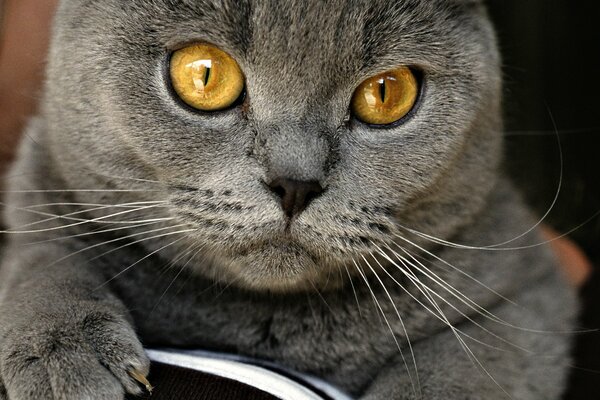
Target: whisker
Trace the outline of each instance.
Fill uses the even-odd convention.
[[[149,237],[136,240],[132,242],[128,243],[107,251],[90,259],[89,261],[93,261],[114,252],[133,245],[150,240],[156,239],[169,236],[176,234],[181,234],[196,231],[196,229],[184,229],[186,230],[181,230],[173,232],[169,232],[162,234],[156,235]],[[188,224],[180,224],[174,226],[168,227],[171,229],[187,225]],[[89,251],[89,248],[85,249]],[[139,234],[135,235],[138,236]]]
[[[554,242],[567,237],[574,232],[578,230],[599,216],[600,216],[600,209],[583,222],[566,232],[551,239],[541,242],[528,245],[513,247],[506,247],[480,246],[472,246],[459,244],[438,238],[398,224],[398,226],[405,230],[418,236],[431,241],[431,242],[452,248],[467,250],[496,251],[510,251],[525,250],[545,246],[550,243]]]
[[[148,231],[136,233],[114,239],[95,244],[76,251],[55,261],[47,266],[48,267],[54,265],[59,262],[63,261],[73,256],[95,248],[120,241],[133,237],[166,230],[170,229],[174,229],[188,224],[180,224],[177,225],[155,229]],[[191,230],[186,230],[174,232],[169,232],[165,234],[161,234],[129,243],[123,246],[118,247],[105,252],[93,258],[89,261],[95,260],[103,256],[128,246],[138,243],[142,241],[149,240],[166,236],[173,234],[182,233],[191,231],[194,229],[189,229]]]
[[[440,314],[440,315],[446,323],[457,340],[465,353],[473,363],[489,377],[491,381],[511,399],[513,398],[499,383],[480,361],[459,334],[460,331],[452,325],[435,300],[429,295],[424,292],[420,287],[426,288],[413,273],[411,273],[420,284],[420,285],[415,284],[417,287],[425,297]],[[483,343],[478,340],[475,340],[479,343]]]
[[[344,263],[344,268],[347,274],[349,281],[351,285],[352,290],[357,306],[359,313],[359,314],[362,318],[362,312],[358,298],[357,292],[354,285],[353,280],[348,269],[346,265]]]
[[[489,315],[490,319],[500,324],[520,331],[539,334],[565,334],[570,335],[600,332],[600,329],[588,329],[564,331],[539,330],[517,326],[501,319],[490,313]],[[520,305],[502,295],[493,289],[489,287],[470,275],[442,259],[436,255],[426,250],[407,239],[401,236],[397,236],[401,239],[421,250],[446,265],[472,280],[514,306],[521,307]],[[416,262],[418,262],[413,255],[409,253],[403,248],[396,243],[391,242],[396,246],[406,252]],[[384,252],[383,256],[389,258]],[[476,307],[481,307],[479,306],[473,302]],[[391,248],[390,251],[395,253]],[[374,242],[373,245],[377,246]]]
[[[418,245],[406,238],[400,235],[395,234],[394,236],[415,247],[426,254],[432,257],[466,277],[473,281],[497,296],[513,305],[517,306],[519,305],[507,298],[498,292],[466,272],[444,260],[438,256],[431,252]]]
[[[163,246],[158,249],[153,251],[140,259],[115,275],[111,278],[95,289],[93,290],[98,290],[102,288],[119,277],[132,268],[153,255],[171,246],[184,239],[186,237],[181,237]],[[170,233],[170,234],[181,233],[181,232]],[[165,236],[167,235],[162,235]]]
[[[113,232],[126,229],[132,229],[146,226],[151,225],[158,223],[159,222],[148,222],[137,225],[122,226],[115,228],[99,230],[66,236],[44,240],[37,241],[25,243],[26,246],[53,242],[57,241],[70,239],[101,234],[106,233]]]
[[[490,247],[500,247],[507,244],[511,243],[525,236],[542,224],[542,223],[548,216],[557,204],[563,186],[564,172],[564,156],[560,136],[558,133],[558,128],[555,120],[553,115],[548,108],[550,118],[552,122],[554,129],[556,133],[556,138],[558,146],[559,160],[560,171],[559,176],[559,180],[556,192],[552,202],[548,209],[544,214],[534,225],[524,232],[517,236],[509,240],[496,244],[489,246]]]
[[[326,306],[333,315],[335,313],[328,303],[311,279],[309,279],[309,281],[311,285],[317,294],[320,299]]]
[[[21,193],[85,193],[137,193],[135,192],[146,193],[161,192],[161,190],[134,189],[62,189],[48,190],[35,189],[31,190],[12,190],[6,191],[4,190],[0,191],[0,194]]]
[[[428,298],[434,307],[439,311],[446,321],[448,321],[451,330],[461,346],[469,358],[473,363],[475,365],[487,375],[492,382],[503,392],[511,399],[513,398],[504,388],[491,373],[487,370],[483,364],[477,357],[471,349],[466,343],[460,336],[455,328],[451,325],[441,309],[434,299],[429,297]]]
[[[0,231],[0,233],[15,234],[25,234],[46,232],[59,230],[81,225],[88,223],[96,223],[119,224],[135,224],[147,222],[156,222],[173,220],[175,218],[157,218],[145,220],[133,221],[106,221],[107,219],[140,211],[156,207],[152,205],[153,206],[146,206],[136,209],[123,211],[104,216],[61,226],[43,229],[33,230],[24,230],[14,231],[12,230]]]
[[[216,300],[225,293],[228,289],[241,280],[241,276],[238,276],[233,279],[229,280],[224,287],[222,287],[220,291],[217,293],[213,299],[214,300]]]
[[[397,244],[395,245],[414,261],[414,263],[403,257],[388,246],[385,246],[397,257],[404,260],[424,275],[460,301],[474,311],[487,318],[499,323],[508,324],[504,321],[487,310],[465,295],[448,283],[417,259],[405,249]],[[377,245],[375,246],[381,251],[383,251]]]
[[[476,247],[479,249],[487,249],[500,248],[505,245],[513,242],[527,235],[541,225],[557,204],[563,186],[564,172],[564,156],[560,137],[553,115],[549,112],[553,124],[558,147],[560,171],[559,176],[559,180],[554,197],[549,207],[540,219],[532,226],[524,232],[508,240],[499,243],[483,246],[464,246],[467,247]],[[455,243],[447,242],[449,244],[463,248],[463,246]],[[419,232],[420,234],[425,235],[425,234]],[[405,226],[404,229],[408,229]]]
[[[552,242],[566,237],[589,223],[600,215],[600,210],[575,227],[571,229],[566,233],[549,240],[539,243],[528,245],[513,247],[501,247],[522,238],[533,231],[543,223],[557,204],[560,194],[564,184],[564,156],[559,133],[554,117],[548,109],[554,129],[553,133],[557,141],[560,166],[559,180],[556,192],[552,201],[549,207],[540,219],[532,226],[524,232],[506,241],[489,245],[481,246],[473,246],[456,243],[438,238],[405,226],[398,225],[403,229],[420,237],[441,245],[453,248],[468,250],[501,251],[512,251],[529,249],[546,245]]]
[[[379,266],[393,281],[395,283],[410,297],[433,316],[447,326],[452,326],[447,319],[444,319],[433,311],[426,305],[417,298],[409,291],[392,275],[381,264],[372,254],[371,256]],[[389,261],[410,280],[424,297],[429,300],[429,295],[422,290],[426,287],[418,278],[415,274],[411,272],[402,260],[397,260],[402,263],[406,269],[402,268],[395,261],[391,260]],[[508,350],[491,345],[476,338],[459,329],[454,327],[460,334],[479,344],[483,345],[483,346],[504,352],[508,352]],[[380,254],[385,257],[385,254]]]
[[[170,265],[174,266],[178,259],[182,258],[192,253],[193,253],[188,259],[185,263],[180,269],[173,279],[164,291],[150,312],[151,315],[156,309],[166,294],[188,265],[191,261],[193,259],[202,251],[205,246],[204,245],[200,246],[197,250],[191,249],[196,244],[193,244],[188,247],[189,251],[187,251],[183,257],[180,257]]]
[[[400,314],[394,301],[385,285],[376,272],[367,260],[362,254],[361,256],[370,270],[371,270],[377,280],[385,292],[399,320],[401,325],[408,344],[409,350],[411,354],[412,359],[415,370],[416,382],[416,386],[419,390],[419,394],[418,398],[422,397],[420,380],[415,356],[411,342],[409,336],[402,318]],[[411,383],[412,381],[412,377],[409,371],[409,376],[411,376]],[[413,387],[414,390],[414,384]]]
[[[521,130],[505,131],[505,136],[509,137],[512,136],[555,136],[558,131],[559,136],[560,135],[585,134],[594,134],[600,131],[600,127],[598,128],[575,129],[561,130]]]
[[[29,209],[45,207],[54,206],[84,206],[99,207],[103,206],[112,207],[135,207],[140,205],[144,205],[160,203],[167,203],[167,201],[138,201],[140,202],[135,202],[115,204],[86,203],[70,202],[65,202],[45,203],[32,205],[23,207],[23,209]]]
[[[353,262],[358,272],[367,286],[368,289],[375,303],[377,308],[380,312],[387,326],[398,349],[402,359],[404,365],[411,381],[412,390],[417,398],[417,392],[413,378],[401,347],[391,325],[388,320],[383,309],[380,304],[375,295],[364,273],[354,259]],[[420,387],[419,392],[420,394]]]
[[[198,244],[196,243],[191,243],[190,245],[186,247],[186,249],[181,252],[172,260],[168,262],[162,267],[161,266],[161,271],[159,275],[159,279],[161,277],[172,268],[183,258],[192,253]]]
[[[112,208],[133,208],[136,210],[141,210],[146,208],[140,207],[129,206],[129,202],[124,204],[110,205],[98,205],[98,207],[88,209],[78,210],[70,213],[59,215],[47,212],[39,211],[25,207],[14,207],[5,205],[6,208],[9,208],[14,210],[30,212],[30,213],[50,217],[45,219],[26,224],[13,228],[21,230],[24,228],[52,221],[59,219],[63,219],[77,221],[86,221],[89,219],[81,218],[76,218],[72,216],[76,215],[83,214],[95,211]],[[144,202],[157,207],[166,207],[159,203],[163,202]]]
[[[442,296],[427,286],[423,282],[419,281],[424,289],[442,301],[462,316],[485,332],[497,339],[509,345],[527,353],[532,354],[530,350],[517,345],[503,338],[490,330],[486,328],[459,309],[452,304]],[[495,315],[489,312],[484,308],[478,305],[474,302],[472,303],[485,312],[485,314],[471,307],[470,308],[486,318],[494,322],[505,326],[512,327],[512,325],[495,316]],[[414,268],[418,269],[411,261],[397,254],[396,255],[397,257]]]
[[[127,177],[123,176],[113,175],[103,174],[96,171],[88,171],[90,174],[107,178],[114,179],[130,180],[133,181],[147,183],[159,184],[163,184],[163,182],[156,180],[147,179],[141,178]]]

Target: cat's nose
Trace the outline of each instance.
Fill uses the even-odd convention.
[[[277,178],[268,184],[271,190],[281,198],[281,205],[284,212],[290,219],[304,211],[311,201],[321,195],[324,190],[320,183],[317,181],[301,181],[283,178]]]

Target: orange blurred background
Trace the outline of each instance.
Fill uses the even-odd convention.
[[[57,0],[0,0],[0,142],[0,175],[4,173],[8,162],[12,159],[15,146],[19,140],[20,134],[28,116],[35,112],[40,92],[39,88],[43,78],[43,72],[49,35],[51,16],[56,5]]]

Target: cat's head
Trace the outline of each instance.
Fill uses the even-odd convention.
[[[211,261],[190,263],[191,267],[246,287],[276,290],[309,288],[347,274],[343,269],[394,240],[404,226],[447,237],[480,210],[495,178],[500,151],[500,66],[493,32],[482,6],[476,1],[444,0],[385,1],[381,0],[155,0],[125,2],[118,0],[64,0],[58,14],[50,60],[45,108],[53,152],[71,187],[98,186],[125,190],[134,187],[142,190],[114,196],[113,201],[168,200],[167,207],[155,209],[156,216],[170,216],[194,229],[175,248],[181,250],[197,244]],[[199,59],[222,56],[231,69],[212,69],[224,90],[234,90],[217,111],[202,111],[176,87],[173,57],[183,54],[183,67],[189,64],[182,49]],[[414,92],[402,112],[393,109],[409,89],[412,81]],[[206,63],[191,72],[191,79],[206,79]],[[368,101],[393,102],[379,109]],[[364,87],[381,97],[368,100]],[[385,83],[379,74],[393,72]],[[360,100],[368,115],[360,113]]]

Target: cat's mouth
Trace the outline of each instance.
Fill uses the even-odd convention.
[[[231,254],[222,266],[233,273],[236,284],[252,289],[276,291],[295,291],[308,289],[316,285],[320,286],[321,274],[323,269],[320,261],[311,251],[297,241],[292,240],[290,236],[285,236],[251,245],[239,252]]]
[[[199,273],[207,272],[209,276],[229,284],[250,289],[283,292],[310,290],[324,290],[338,288],[340,283],[335,280],[345,266],[351,266],[354,259],[360,259],[360,255],[368,253],[370,240],[382,239],[366,230],[361,231],[349,216],[346,225],[332,221],[324,215],[292,219],[269,215],[262,221],[258,217],[250,223],[234,225],[231,221],[221,217],[221,221],[211,222],[201,216],[194,218],[194,222],[190,224],[189,215],[182,213],[180,218],[198,229],[191,234],[194,240],[205,244],[207,254],[214,263],[206,268],[199,265]],[[359,222],[366,226],[367,222]]]
[[[309,239],[292,231],[283,229],[260,237],[246,238],[246,240],[237,240],[235,245],[222,248],[215,248],[212,254],[214,262],[212,276],[228,284],[253,290],[279,292],[294,292],[319,289],[325,290],[338,288],[340,283],[333,276],[338,276],[337,269],[324,255],[326,248],[319,252],[320,246],[316,243],[310,243]]]

